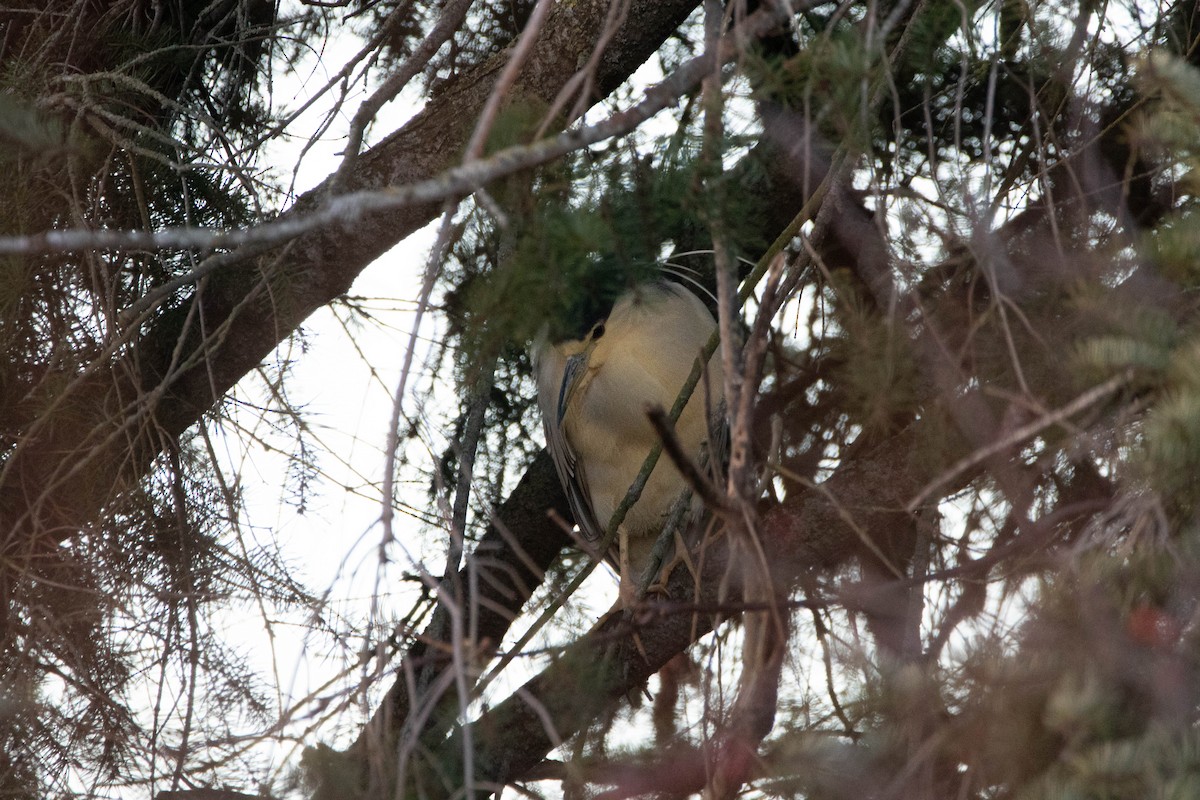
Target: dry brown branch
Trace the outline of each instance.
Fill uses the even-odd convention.
[[[121,366],[78,383],[73,406],[87,411],[59,421],[44,417],[39,431],[26,437],[8,461],[0,484],[7,552],[23,561],[52,543],[68,539],[111,498],[140,477],[162,445],[143,433],[127,439],[122,430],[150,430],[130,421],[153,414],[159,431],[174,437],[196,422],[237,380],[254,367],[314,309],[343,293],[360,270],[388,247],[426,222],[438,206],[427,202],[359,218],[351,232],[336,213],[334,226],[314,229],[290,242],[284,253],[268,257],[261,246],[218,259],[218,267],[202,280],[192,301],[158,318]],[[361,156],[346,184],[351,190],[372,193],[366,187],[418,185],[458,159],[450,119],[470,114],[486,100],[499,62],[487,62],[446,90],[409,124]],[[550,100],[574,70],[571,41],[587,42],[607,21],[608,3],[590,2],[554,12],[511,97]],[[620,44],[622,59],[607,61],[601,86],[610,89],[622,80],[621,66],[641,63],[690,9],[691,3],[645,3],[634,8]],[[290,226],[321,206],[325,187],[319,187],[302,198],[279,225]],[[51,479],[66,463],[95,477],[66,486]],[[121,412],[122,398],[151,397],[151,401],[138,403],[133,418]],[[240,262],[246,256],[262,258],[257,269]]]
[[[543,572],[569,541],[549,512],[569,517],[569,507],[549,456],[544,450],[526,472],[517,486],[496,512],[496,517],[458,575],[461,586],[479,586],[480,595],[467,597],[464,608],[475,618],[471,626],[477,633],[479,642],[489,642],[494,647],[503,639],[517,612],[542,581]],[[352,750],[370,753],[387,753],[384,743],[390,742],[408,717],[412,702],[403,677],[411,672],[434,676],[450,666],[448,655],[431,658],[428,642],[444,642],[449,634],[448,609],[440,608],[434,615],[425,632],[403,657],[409,665],[424,664],[420,667],[400,665],[400,675]],[[422,693],[432,678],[426,677],[419,689]],[[471,581],[472,573],[484,575],[486,579]],[[453,706],[455,700],[451,696],[441,702]]]
[[[720,514],[728,512],[724,499],[695,462],[687,455],[678,439],[673,426],[665,409],[657,405],[646,409],[647,416],[663,444],[663,451],[680,472],[693,492],[699,497],[706,507]]]
[[[360,153],[366,128],[374,119],[382,107],[396,97],[426,65],[438,50],[461,26],[466,14],[474,0],[451,0],[443,6],[437,22],[423,41],[417,46],[409,57],[360,105],[351,122],[342,163],[327,183],[331,194],[338,193],[344,179],[353,171],[354,165]],[[381,32],[381,37],[387,33],[386,29]]]
[[[521,779],[555,745],[545,735],[540,717],[527,703],[534,697],[556,723],[558,734],[567,738],[613,704],[619,703],[671,658],[713,627],[714,623],[738,610],[742,589],[736,581],[725,596],[720,595],[723,579],[730,567],[725,537],[706,547],[700,578],[695,582],[687,569],[678,569],[667,579],[668,595],[661,601],[672,613],[658,614],[659,602],[648,601],[629,619],[615,615],[569,649],[553,665],[523,686],[524,692],[490,709],[472,724],[477,736],[476,768],[479,779],[504,783]],[[871,529],[886,529],[896,520],[907,519],[902,502],[923,477],[909,462],[915,430],[895,435],[842,469],[825,484],[826,494],[804,493],[763,516],[762,542],[781,592],[789,591],[810,570],[827,569],[852,557],[856,553],[855,538],[827,498],[835,497],[841,506],[852,509],[860,524]],[[462,739],[455,733],[438,750],[436,757],[452,775],[461,755]],[[676,613],[680,607],[716,609],[713,613]],[[880,477],[885,474],[893,485],[880,492]],[[912,476],[897,482],[895,475]]]

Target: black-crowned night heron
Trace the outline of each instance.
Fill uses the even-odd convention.
[[[601,539],[613,515],[658,439],[645,411],[649,403],[670,409],[717,324],[698,296],[677,282],[661,279],[639,285],[618,297],[605,317],[594,321],[582,338],[559,342],[539,341],[534,350],[540,405],[547,442],[582,534],[592,541]],[[647,568],[656,539],[673,504],[687,485],[669,458],[659,459],[637,503],[629,511],[619,529],[617,565],[621,576],[621,604],[629,606],[635,598],[636,587]],[[676,423],[676,434],[687,455],[697,458],[709,434],[704,383],[699,384]],[[707,365],[708,407],[715,410],[721,406],[723,380],[717,355]]]

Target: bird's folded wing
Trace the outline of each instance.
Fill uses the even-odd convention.
[[[597,522],[591,503],[586,477],[574,451],[567,439],[558,413],[564,378],[562,358],[546,345],[535,348],[535,372],[538,384],[538,402],[541,412],[546,443],[560,480],[565,489],[570,507],[583,536],[590,541],[597,541],[603,538],[604,528]],[[550,360],[543,364],[543,359]]]
[[[554,435],[547,424],[546,436],[547,444],[561,482],[565,488],[569,504],[582,535],[591,542],[603,539],[604,529],[597,521],[591,505],[585,474],[565,436]]]

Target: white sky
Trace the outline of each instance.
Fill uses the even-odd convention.
[[[317,458],[322,474],[303,516],[286,503],[282,484],[287,462],[283,454],[244,444],[235,433],[226,441],[228,462],[241,473],[250,528],[242,534],[276,540],[308,588],[328,594],[330,611],[361,622],[373,613],[386,620],[388,610],[403,612],[415,599],[416,591],[400,577],[416,568],[407,556],[429,558],[426,569],[440,576],[444,566],[444,546],[423,534],[418,523],[398,509],[394,529],[400,545],[387,548],[391,563],[380,564],[380,487],[384,470],[384,445],[426,259],[436,231],[435,222],[401,242],[362,272],[350,294],[367,299],[378,322],[347,330],[342,321],[352,316],[344,309],[322,308],[306,320],[304,346],[284,343],[279,356],[293,361],[288,397],[301,408],[322,451]],[[364,642],[350,642],[346,652],[329,652],[330,642],[310,636],[301,619],[274,620],[268,632],[263,615],[242,613],[228,615],[225,631],[250,657],[252,666],[277,682],[280,713],[294,708],[312,693],[335,697],[353,686],[356,670],[334,686],[326,685],[348,666],[344,656]],[[297,195],[318,184],[337,168],[350,118],[365,95],[360,81],[334,124],[300,157],[327,106],[326,97],[292,125],[290,140],[274,143],[262,159],[281,173],[297,165],[293,184]],[[348,32],[330,41],[323,53],[310,53],[296,73],[275,75],[274,98],[278,110],[299,107],[331,77],[362,44]],[[383,107],[364,147],[395,130],[418,110],[419,95],[412,91]],[[435,314],[425,314],[404,409],[412,411],[412,389],[424,384],[420,370],[429,346],[444,335],[442,320]],[[575,600],[598,615],[615,595],[615,582],[604,570],[597,570]],[[362,718],[345,712],[339,732],[325,726],[302,742],[344,746]],[[434,417],[424,431],[432,440],[410,447],[410,455],[428,467],[446,444],[435,427],[440,409],[430,409]],[[282,771],[294,766],[299,754],[293,746],[277,747],[268,742],[258,748]],[[529,675],[530,664],[497,681],[490,694],[506,694]],[[428,503],[425,485],[401,487],[402,498],[421,508]],[[252,380],[237,390],[256,400],[261,385]],[[392,682],[388,676],[375,684],[371,702]],[[255,411],[246,411],[244,424],[255,425]],[[453,387],[441,387],[451,409]],[[303,725],[292,725],[289,732],[300,735]],[[302,717],[313,705],[301,704]],[[289,443],[277,437],[281,449]]]
[[[422,268],[434,234],[427,228],[407,238],[370,265],[356,281],[350,294],[366,299],[379,323],[347,328],[342,323],[353,316],[344,308],[321,308],[304,323],[304,346],[285,342],[278,355],[293,362],[288,383],[289,399],[304,411],[309,437],[317,443],[319,476],[302,515],[288,503],[284,483],[287,460],[281,453],[243,444],[235,432],[227,441],[230,462],[241,471],[251,535],[275,540],[302,582],[313,591],[328,593],[330,615],[343,614],[360,621],[372,613],[372,596],[381,593],[398,609],[412,602],[414,591],[395,598],[402,585],[398,576],[413,566],[400,562],[381,572],[379,559],[381,499],[379,493],[385,462],[383,453],[395,389],[413,321]],[[336,693],[348,688],[345,680],[335,687],[324,686],[347,667],[343,652],[330,652],[331,642],[310,637],[301,617],[287,616],[284,625],[274,619],[269,631],[261,614],[231,615],[226,633],[243,644],[253,667],[277,682],[279,713],[286,712],[313,692]],[[330,128],[305,151],[332,97],[326,95],[289,127],[290,138],[273,142],[261,160],[285,180],[292,178],[297,196],[319,183],[337,168],[350,118],[366,94],[360,80]],[[277,72],[272,93],[277,112],[297,108],[322,88],[362,44],[352,33],[329,38],[323,53],[310,52],[295,73]],[[385,134],[398,127],[418,109],[407,96],[385,105],[373,131]],[[426,314],[415,364],[420,368],[423,345],[440,334],[437,317]],[[418,538],[418,526],[409,517],[397,514],[395,534],[410,543]],[[277,769],[294,766],[297,753],[290,747],[279,749],[267,746]],[[260,384],[252,379],[237,390],[252,398],[261,393]],[[319,733],[304,744],[340,744]],[[276,445],[285,449],[290,443],[276,436]],[[246,425],[253,424],[254,411],[246,412]],[[346,642],[349,652],[364,643]],[[290,733],[299,734],[303,727],[293,725]]]

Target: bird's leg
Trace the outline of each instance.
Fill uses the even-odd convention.
[[[641,577],[634,575],[631,560],[631,549],[628,532],[626,525],[622,524],[618,526],[619,557],[619,598],[615,608],[619,608],[631,625],[635,625],[634,615],[639,599],[639,585]],[[646,650],[635,627],[632,636],[632,641],[644,660],[647,658]]]
[[[653,594],[665,599],[669,597],[668,584],[669,579],[674,570],[681,564],[686,565],[694,580],[698,577],[698,571],[690,556],[687,546],[679,530],[677,529],[673,532],[674,542],[674,552],[670,560],[664,562],[658,573],[657,579],[646,588],[646,595]]]
[[[632,611],[637,601],[637,595],[638,577],[633,575],[630,560],[630,548],[628,532],[625,524],[618,525],[619,597],[618,605],[628,611]]]

